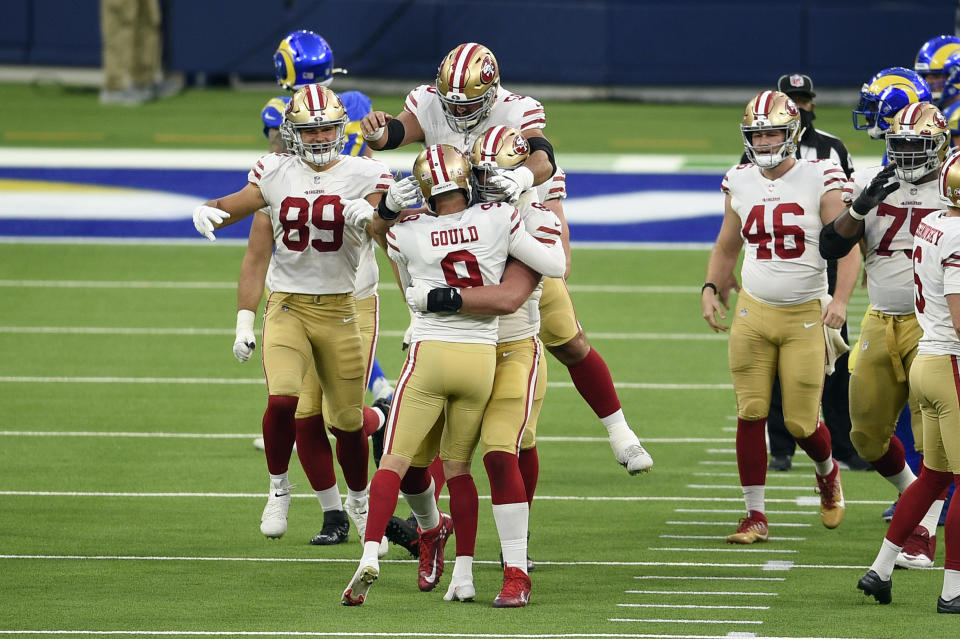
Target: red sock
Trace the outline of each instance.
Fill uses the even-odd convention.
[[[376,471],[370,485],[368,513],[364,542],[371,541],[379,541],[383,538],[388,521],[395,511],[398,502],[401,479],[395,472],[390,470],[381,469]]]
[[[479,503],[477,489],[471,474],[464,474],[448,479],[447,484],[450,495],[450,513],[454,522],[456,541],[456,556],[474,556],[475,547],[478,523],[478,515]]]
[[[919,476],[901,495],[886,535],[887,539],[898,546],[902,546],[943,490],[953,481],[953,475],[950,473],[931,470],[925,466],[921,466]]]
[[[882,477],[891,477],[900,473],[905,468],[905,451],[901,441],[895,434],[891,438],[887,452],[878,459],[870,463]]]
[[[421,494],[429,489],[431,477],[427,468],[417,467],[409,467],[402,480],[401,485],[401,489],[404,494],[411,495]]]
[[[741,486],[756,486],[765,485],[767,458],[765,435],[765,419],[755,420],[745,420],[739,417],[737,421],[736,446],[736,453]]]
[[[832,455],[832,441],[829,431],[823,422],[819,421],[814,433],[806,438],[796,440],[798,445],[803,449],[814,462],[826,461]]]
[[[348,432],[333,428],[331,430],[336,439],[336,452],[338,461],[343,473],[345,482],[350,490],[362,491],[367,487],[368,473],[368,438],[363,433],[362,429],[354,432]]]
[[[278,475],[288,471],[289,462],[296,436],[295,415],[298,399],[294,396],[285,396],[273,395],[268,397],[268,403],[262,421],[262,429],[268,470],[271,474]]]
[[[516,455],[500,451],[492,451],[483,456],[483,461],[491,487],[491,500],[493,505],[498,505],[512,503],[522,503],[526,501],[526,494]]]
[[[960,570],[960,505],[956,505],[960,500],[956,496],[960,490],[960,474],[953,475],[956,487],[954,494],[954,498],[951,499],[946,517],[944,534],[945,542],[945,569],[952,570]]]
[[[610,372],[603,358],[591,347],[590,351],[586,357],[578,363],[568,367],[569,374],[574,385],[579,393],[599,418],[604,418],[618,411],[621,407]]]
[[[434,481],[435,498],[438,502],[442,490],[445,483],[445,479],[442,461],[437,456],[428,468],[428,472],[432,477]]]
[[[309,417],[295,420],[296,424],[296,433],[297,453],[306,476],[312,487],[315,491],[328,489],[336,485],[336,476],[334,471],[332,450],[321,414]]]
[[[532,503],[538,480],[539,470],[539,464],[537,448],[534,446],[533,448],[520,451],[518,459],[519,466],[524,485],[528,505],[532,508]]]
[[[362,429],[365,436],[368,437],[378,430],[380,423],[380,413],[372,408],[367,406],[363,406],[363,425]]]

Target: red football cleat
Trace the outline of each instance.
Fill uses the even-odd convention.
[[[531,586],[531,581],[528,575],[518,568],[514,567],[507,567],[504,571],[503,587],[493,602],[493,607],[500,608],[521,607],[526,606],[529,601]]]
[[[418,581],[418,586],[421,591],[429,591],[434,589],[443,573],[444,567],[444,548],[447,540],[453,532],[454,525],[452,518],[447,513],[440,512],[440,522],[435,528],[425,531],[420,531]]]

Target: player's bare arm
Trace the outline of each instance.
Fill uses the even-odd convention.
[[[844,256],[838,260],[837,280],[832,301],[823,310],[821,318],[822,323],[831,328],[840,329],[846,321],[846,309],[859,277],[861,261],[860,252],[851,250]],[[821,219],[826,225],[842,216],[847,217],[840,190],[830,190],[822,196],[820,202]]]
[[[507,263],[500,284],[496,285],[461,289],[460,294],[463,301],[460,312],[477,315],[503,315],[515,312],[529,297],[540,281],[541,275],[522,262],[511,258]]]
[[[701,295],[703,317],[714,332],[728,331],[730,326],[721,324],[717,318],[726,319],[724,309],[728,308],[727,303],[731,282],[736,282],[733,272],[742,247],[742,238],[740,234],[740,218],[732,207],[729,193],[725,201],[725,213],[721,228],[709,259],[705,282]]]
[[[206,202],[205,205],[227,212],[230,216],[221,223],[215,224],[215,228],[222,228],[244,219],[267,205],[258,186],[248,182],[240,191]]]
[[[238,284],[238,310],[247,310],[256,311],[263,296],[265,279],[274,246],[272,224],[268,216],[262,213],[254,216],[252,223],[247,247],[242,261]]]
[[[552,147],[541,148],[544,141],[549,146],[549,142],[540,129],[529,129],[522,132],[527,141],[531,143],[531,152],[523,166],[532,171],[534,177],[533,185],[538,185],[546,181],[552,177],[556,171],[555,162],[552,157]],[[538,139],[540,142],[531,142]]]

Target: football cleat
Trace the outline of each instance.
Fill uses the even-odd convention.
[[[821,507],[821,521],[826,528],[833,529],[840,525],[845,513],[845,505],[839,473],[839,467],[835,464],[833,472],[827,475],[816,475],[817,483],[817,491],[820,495]]]
[[[440,512],[440,523],[432,529],[425,531],[420,530],[420,549],[418,575],[418,586],[421,591],[429,591],[434,589],[443,573],[444,567],[444,548],[447,540],[453,532],[454,523],[450,515]]]
[[[324,522],[321,531],[310,540],[310,544],[315,545],[336,545],[347,541],[349,537],[349,521],[346,513],[342,510],[333,510],[324,512]]]
[[[342,605],[349,606],[358,606],[363,604],[370,588],[377,579],[379,574],[379,570],[377,566],[359,566],[348,587],[342,592],[341,601]]]
[[[936,543],[936,536],[930,536],[927,530],[921,526],[917,526],[905,542],[895,561],[896,565],[902,568],[933,568]]]
[[[941,597],[938,597],[937,608],[937,613],[952,614],[960,614],[960,595],[950,600],[945,600]]]
[[[609,441],[617,462],[626,469],[630,475],[634,475],[651,471],[654,462],[651,455],[644,449],[636,435],[624,422],[616,431],[616,435],[610,434]]]
[[[420,539],[416,524],[412,524],[407,520],[392,516],[388,522],[386,529],[386,538],[391,542],[406,549],[413,557],[419,557],[420,549]]]
[[[883,511],[882,515],[882,519],[887,522],[891,521],[895,512],[899,500],[899,496],[887,509]]]
[[[769,532],[768,523],[764,514],[756,511],[750,511],[747,517],[741,518],[736,532],[726,537],[727,543],[748,545],[757,542],[766,542],[769,538]]]
[[[892,580],[882,581],[876,571],[870,570],[858,580],[857,588],[863,591],[865,595],[874,597],[880,604],[885,605],[891,603],[892,599]]]
[[[271,480],[267,503],[262,514],[260,527],[262,534],[269,538],[281,538],[287,530],[287,518],[290,501],[290,492],[292,487],[286,478],[282,480]]]
[[[443,598],[446,601],[459,601],[464,602],[473,601],[476,595],[476,591],[471,577],[461,581],[454,576],[451,582],[446,593]]]
[[[382,397],[373,403],[372,408],[381,413],[383,417],[383,425],[370,435],[371,439],[372,455],[375,466],[378,467],[384,451],[384,439],[386,426],[386,422],[389,416],[392,396],[391,398]]]
[[[529,601],[531,586],[531,581],[528,575],[518,568],[512,567],[508,567],[504,571],[503,587],[491,605],[496,608],[504,608],[523,607],[527,605]]]
[[[772,455],[768,465],[768,469],[778,471],[786,472],[792,470],[792,455]]]
[[[253,445],[255,449],[263,451],[265,450],[265,445],[263,437],[258,437],[253,439]]]
[[[368,511],[368,497],[365,495],[362,500],[355,500],[348,498],[344,504],[344,509],[354,524],[362,544],[364,542]]]

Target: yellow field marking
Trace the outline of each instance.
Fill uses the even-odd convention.
[[[104,132],[38,131],[3,131],[3,138],[6,140],[21,141],[102,141],[106,137]]]
[[[153,137],[154,141],[160,143],[201,143],[206,144],[210,143],[225,144],[247,145],[255,142],[259,139],[254,135],[226,134],[212,134],[204,135],[172,133],[156,133]]]

